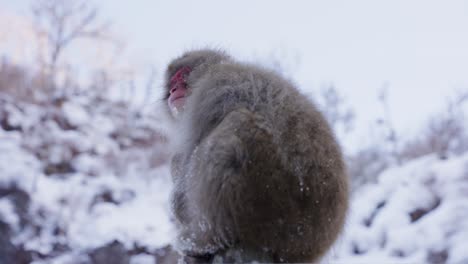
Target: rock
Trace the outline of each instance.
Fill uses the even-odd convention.
[[[106,245],[93,250],[89,255],[92,264],[110,264],[108,263],[117,264],[130,264],[130,258],[123,244],[118,241],[114,241]]]

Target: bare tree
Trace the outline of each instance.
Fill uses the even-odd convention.
[[[408,141],[403,147],[400,154],[403,159],[407,160],[432,153],[436,153],[439,157],[443,158],[451,154],[460,154],[468,151],[468,139],[466,111],[465,107],[468,105],[468,91],[457,92],[453,97],[448,99],[445,109],[430,118],[428,122],[423,129],[418,135],[418,137]]]
[[[35,23],[40,27],[39,37],[46,42],[43,52],[41,61],[48,75],[55,80],[59,65],[58,65],[64,51],[68,47],[77,40],[85,38],[96,40],[109,39],[109,35],[107,34],[108,24],[98,22],[98,12],[96,7],[92,6],[90,0],[34,0],[32,7]]]
[[[33,87],[43,86],[51,86],[50,79],[44,78],[46,77],[39,73],[35,72],[24,66],[16,65],[9,61],[5,56],[0,59],[0,93],[8,94],[17,100],[25,101],[30,102],[35,102],[38,97],[37,92]]]
[[[154,65],[150,67],[149,72],[146,79],[145,86],[145,96],[143,100],[143,105],[149,104],[148,103],[152,97],[152,95],[155,89],[155,85],[157,73],[156,68]]]
[[[389,84],[385,83],[380,90],[379,93],[378,99],[382,106],[383,110],[383,116],[377,120],[377,124],[381,126],[385,131],[384,140],[389,144],[390,148],[389,153],[394,160],[395,160],[397,164],[401,164],[401,160],[399,154],[399,139],[393,121],[390,111],[390,108],[388,100],[388,96]]]
[[[325,115],[327,119],[335,130],[342,130],[345,134],[349,132],[353,129],[355,115],[353,109],[346,104],[344,97],[340,95],[334,85],[327,85],[321,89],[317,99],[324,115]]]
[[[0,92],[9,94],[22,99],[28,96],[27,84],[26,83],[29,78],[27,71],[23,68],[19,66],[11,64],[6,57],[2,57],[0,64]]]

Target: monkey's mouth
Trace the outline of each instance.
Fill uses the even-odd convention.
[[[171,110],[174,110],[179,111],[183,109],[184,109],[185,105],[185,97],[177,97],[179,98],[174,98],[173,100],[169,102],[169,106]]]
[[[188,87],[187,88],[187,84],[186,79],[191,70],[189,67],[186,66],[181,68],[171,77],[170,84],[170,97],[174,99],[170,99],[171,101],[174,100],[178,99],[181,97],[185,96],[186,91]]]
[[[177,100],[184,98],[185,98],[185,95],[187,88],[183,88],[180,87],[176,90],[170,95],[169,102],[172,103]]]

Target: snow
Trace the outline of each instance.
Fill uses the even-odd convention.
[[[8,195],[4,197],[0,196],[0,220],[8,224],[15,233],[12,241],[17,245],[23,245],[25,249],[39,252],[45,255],[56,256],[44,262],[64,263],[83,258],[83,253],[116,240],[121,242],[129,249],[136,245],[144,246],[148,250],[157,249],[170,243],[174,233],[169,212],[169,194],[172,187],[167,164],[152,163],[151,159],[165,154],[165,146],[159,137],[150,137],[157,134],[160,126],[155,118],[145,117],[135,120],[138,116],[131,111],[123,112],[125,106],[109,102],[104,102],[105,107],[90,108],[91,100],[66,101],[61,107],[53,107],[28,115],[32,111],[39,110],[34,105],[17,103],[6,99],[0,108],[9,114],[7,122],[15,125],[15,130],[5,131],[0,125],[0,189],[18,188],[26,192],[29,197],[27,215],[28,223],[18,230],[20,216]],[[132,257],[132,263],[148,263],[149,256]],[[56,245],[64,245],[73,250],[57,251]],[[144,148],[133,147],[135,143],[144,144]],[[129,130],[129,122],[137,127]]]
[[[171,235],[173,232],[169,217],[168,199],[170,188],[170,182],[166,179],[157,179],[147,182],[133,179],[115,182],[114,177],[104,184],[96,183],[103,188],[109,188],[122,197],[116,199],[123,203],[120,206],[112,203],[102,203],[95,206],[91,211],[89,215],[77,215],[75,222],[69,229],[70,235],[74,239],[70,242],[77,247],[96,247],[112,241],[116,239],[123,242],[129,247],[135,243],[139,243],[145,245],[149,245],[154,248],[166,245],[171,241]],[[85,186],[93,188],[90,182]],[[80,198],[76,197],[78,204]]]
[[[448,263],[462,263],[468,259],[468,252],[465,247],[468,240],[468,154],[458,157],[453,157],[448,160],[441,160],[434,155],[426,156],[399,167],[394,167],[383,172],[379,177],[377,183],[368,184],[355,193],[352,199],[352,205],[344,234],[333,250],[334,260],[364,263],[372,263],[373,258],[386,262],[397,263],[425,263],[429,261],[428,256],[434,252],[447,252],[448,258]],[[419,209],[420,217],[416,215]]]
[[[147,253],[171,244],[174,237],[174,228],[169,211],[169,196],[172,186],[167,163],[159,162],[170,152],[163,136],[168,129],[155,114],[136,113],[124,105],[101,101],[96,107],[91,99],[78,97],[59,106],[42,109],[37,106],[5,100],[0,107],[0,111],[11,113],[6,121],[15,128],[7,130],[0,127],[0,189],[8,190],[16,188],[27,193],[29,197],[26,215],[20,214],[20,207],[12,196],[0,196],[0,221],[8,224],[13,234],[12,241],[15,245],[23,245],[26,249],[42,253],[47,258],[34,260],[34,264],[47,263],[61,264],[87,260],[86,253],[115,241],[120,241],[128,251],[138,247],[147,250],[130,256],[130,263],[139,264],[154,263],[155,255]],[[433,262],[468,263],[468,153],[443,160],[434,155],[425,156],[402,165],[388,168],[378,176],[376,182],[365,184],[353,193],[351,206],[344,232],[328,255],[324,258],[323,263],[428,263]]]
[[[90,116],[89,118],[88,114],[85,109],[79,105],[73,102],[67,102],[63,104],[63,110],[65,117],[72,125],[77,126],[88,124],[89,122]]]
[[[0,201],[0,219],[1,219],[6,223],[16,228],[18,226],[19,222],[18,216],[16,214],[14,210],[14,205],[12,205],[11,201],[7,199],[3,199],[1,200]]]
[[[141,254],[136,256],[135,256],[130,259],[130,264],[152,264],[157,263],[155,260],[154,256],[145,254]]]
[[[32,190],[34,180],[40,168],[40,163],[34,156],[20,147],[21,135],[15,132],[6,133],[1,130],[0,131],[0,186],[10,186],[14,185],[26,190]]]

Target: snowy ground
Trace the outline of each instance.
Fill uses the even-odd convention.
[[[338,243],[334,252],[339,260],[346,263],[468,263],[468,155],[441,160],[434,155],[430,155],[413,161],[401,167],[389,169],[380,174],[377,183],[365,185],[354,194],[352,205],[345,234]]]
[[[89,263],[96,249],[117,241],[122,245],[130,263],[154,263],[158,249],[170,243],[173,234],[168,205],[168,197],[171,187],[168,168],[163,164],[167,146],[159,133],[162,129],[157,118],[130,111],[124,106],[114,103],[93,101],[84,97],[72,102],[68,101],[46,109],[31,105],[15,103],[7,98],[0,99],[0,230],[8,230],[0,238],[0,256],[9,252],[26,252],[27,259],[40,263]],[[401,166],[388,169],[379,176],[377,182],[364,185],[353,194],[351,208],[345,232],[323,263],[468,263],[468,154],[443,160],[433,156],[426,156]]]
[[[90,108],[91,101],[66,102],[57,107],[42,109],[26,104],[15,104],[12,100],[4,99],[0,108],[0,119],[3,125],[0,131],[0,221],[8,225],[12,236],[10,241],[31,251],[46,263],[70,254],[76,256],[117,240],[127,248],[142,248],[146,251],[151,252],[168,244],[172,238],[173,230],[170,222],[168,197],[171,187],[168,169],[164,162],[166,145],[157,125],[158,121],[150,116],[143,117],[117,104],[101,102],[101,107]],[[18,197],[25,197],[21,204]]]

